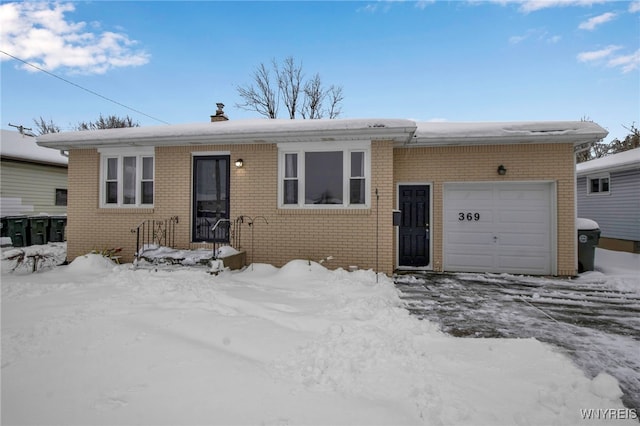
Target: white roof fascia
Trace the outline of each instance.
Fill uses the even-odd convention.
[[[198,123],[190,125],[157,126],[48,134],[38,138],[38,144],[45,147],[60,149],[112,147],[125,146],[165,146],[188,145],[243,144],[289,142],[341,141],[346,140],[408,140],[415,130],[415,122],[408,120],[373,119],[332,120],[241,120],[211,123]]]
[[[578,121],[541,121],[539,122],[500,122],[478,123],[444,122],[419,122],[413,140],[407,145],[414,146],[440,146],[463,145],[512,144],[529,143],[571,143],[575,145],[596,142],[607,136],[607,131],[595,123]]]
[[[640,170],[640,148],[636,148],[634,149],[614,154],[600,158],[577,164],[576,167],[576,176],[585,176],[591,174],[605,172],[615,172],[635,169]]]

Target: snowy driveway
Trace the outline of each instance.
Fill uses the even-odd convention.
[[[604,371],[617,378],[624,393],[623,402],[629,408],[640,408],[640,295],[637,290],[612,287],[606,278],[587,280],[565,280],[505,275],[463,274],[398,275],[396,283],[410,311],[419,317],[438,323],[444,332],[459,337],[486,337],[535,338],[561,348],[591,378]]]

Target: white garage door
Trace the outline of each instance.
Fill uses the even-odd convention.
[[[444,189],[444,271],[479,272],[499,272],[548,275],[552,273],[552,187],[550,183],[445,183]]]

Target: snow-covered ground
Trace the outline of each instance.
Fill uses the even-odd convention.
[[[190,425],[201,424],[292,425],[307,424],[392,425],[409,424],[530,425],[600,423],[583,417],[606,419],[622,417],[637,425],[637,412],[623,407],[618,382],[606,373],[589,380],[565,355],[534,339],[459,339],[442,334],[435,325],[408,314],[391,279],[368,271],[330,271],[315,262],[293,261],[279,269],[259,263],[241,272],[225,272],[213,277],[204,268],[134,269],[129,265],[116,265],[99,255],[86,255],[65,266],[43,266],[42,272],[30,273],[26,267],[10,273],[11,262],[2,261],[2,424],[129,425]],[[615,280],[616,272],[593,272]]]

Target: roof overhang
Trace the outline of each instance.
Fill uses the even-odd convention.
[[[384,140],[400,142],[410,139],[416,128],[415,121],[399,119],[355,119],[333,120],[276,120],[260,119],[159,126],[70,132],[49,134],[38,137],[37,144],[44,147],[66,150],[77,148],[97,148],[101,147],[203,145],[230,144],[249,144],[295,142],[318,142],[354,140]]]
[[[417,129],[415,135],[407,145],[416,146],[484,145],[505,144],[540,143],[572,143],[576,145],[596,142],[607,136],[608,132],[594,122],[578,121],[532,121],[528,122],[421,122],[417,123]]]
[[[538,143],[570,143],[577,145],[596,142],[607,136],[607,131],[595,123],[580,121],[514,122],[465,123],[455,122],[418,122],[400,119],[275,120],[265,119],[217,122],[70,132],[49,134],[38,137],[37,142],[40,146],[62,150],[81,148],[199,145],[280,143],[293,142],[321,142],[363,140],[380,140],[393,141],[396,146],[439,146]]]

